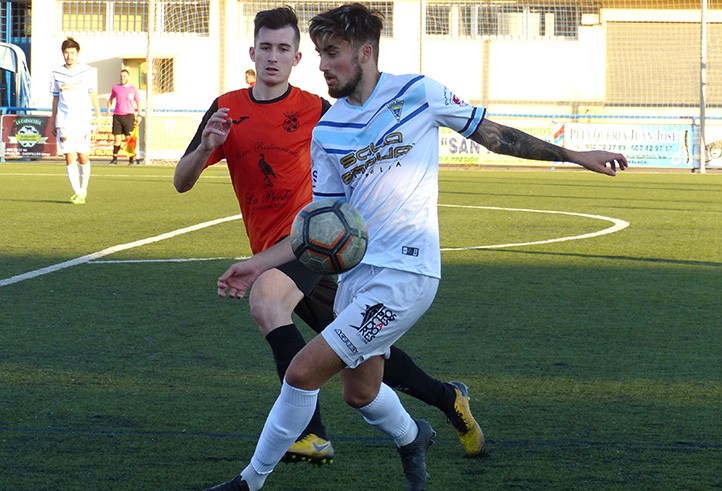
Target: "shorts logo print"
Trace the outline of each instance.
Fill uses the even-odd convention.
[[[355,354],[358,353],[358,349],[355,346],[348,338],[343,332],[343,331],[339,329],[335,329],[334,331],[336,334],[344,343],[351,352]]]
[[[381,331],[387,325],[396,318],[396,314],[381,303],[371,306],[366,305],[366,310],[363,314],[363,319],[360,326],[352,326],[358,331],[361,338],[367,343],[373,340]]]

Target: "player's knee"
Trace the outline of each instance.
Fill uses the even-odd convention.
[[[274,329],[292,323],[292,315],[295,304],[292,299],[289,299],[282,289],[275,288],[273,282],[266,279],[258,279],[254,285],[249,296],[249,306],[250,312],[258,326],[264,336]]]
[[[274,325],[273,326],[275,318],[277,318],[278,303],[271,298],[261,295],[252,295],[249,300],[249,310],[257,325],[264,335],[274,328],[279,327],[280,326]]]
[[[292,362],[285,374],[285,378],[286,382],[293,387],[304,390],[312,390],[316,388],[312,382],[313,380],[312,374],[304,364],[296,363]]]
[[[350,386],[346,383],[343,388],[343,399],[346,404],[355,409],[358,409],[366,406],[371,403],[375,399],[377,392],[372,389],[374,388],[355,385]]]

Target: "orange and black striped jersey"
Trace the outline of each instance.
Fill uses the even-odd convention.
[[[249,89],[242,89],[226,93],[215,100],[205,116],[186,154],[194,150],[200,143],[200,136],[207,121],[220,107],[230,108],[229,117],[235,121],[224,144],[215,150],[208,160],[206,166],[212,165],[224,159],[227,163],[234,190],[240,206],[247,234],[254,254],[266,249],[288,235],[293,221],[298,211],[312,200],[310,146],[312,130],[330,104],[323,98],[291,86],[288,91],[280,98],[269,101],[258,101],[253,98]]]

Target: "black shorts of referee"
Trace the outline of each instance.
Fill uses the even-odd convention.
[[[112,120],[112,135],[121,135],[129,136],[133,131],[135,123],[135,114],[118,115],[114,114]]]

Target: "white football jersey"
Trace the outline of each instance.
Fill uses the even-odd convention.
[[[97,91],[97,74],[95,69],[88,65],[78,64],[70,70],[64,65],[52,72],[50,88],[51,95],[59,97],[56,121],[56,127],[74,128],[91,127],[93,105],[89,94]]]
[[[438,127],[447,126],[467,138],[474,132],[484,117],[485,109],[472,106],[461,100],[443,85],[422,75],[394,75],[382,73],[373,93],[363,106],[350,105],[344,98],[337,101],[322,118],[313,131],[312,150],[313,199],[336,197],[347,199],[362,214],[368,226],[369,245],[362,263],[414,272],[440,279],[440,246],[437,207],[438,195]]]

